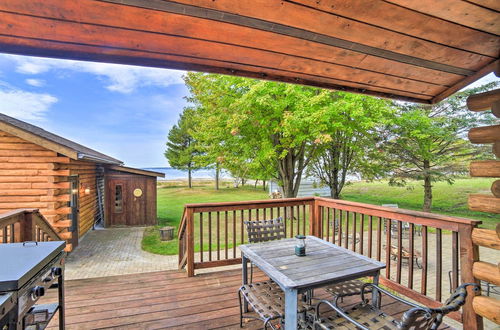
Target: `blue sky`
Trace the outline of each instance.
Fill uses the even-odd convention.
[[[183,71],[110,64],[62,60],[0,54],[0,112],[42,127],[47,130],[124,161],[127,166],[140,167],[156,167],[169,165],[163,155],[168,131],[177,121],[178,117],[186,103],[183,97],[187,95],[187,90],[182,80]],[[492,75],[488,75],[475,85],[498,79]]]
[[[99,63],[83,62],[29,57],[0,54],[0,112],[28,122],[124,161],[126,165],[136,167],[168,166],[163,154],[166,138],[169,130],[176,122],[185,104],[183,97],[187,95],[187,90],[182,80],[183,71]]]

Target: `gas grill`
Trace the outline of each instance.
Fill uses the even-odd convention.
[[[59,328],[64,330],[64,286],[63,279],[65,251],[64,253],[65,242],[26,242],[22,243],[0,244],[0,330],[44,329],[48,324],[56,312],[59,312]],[[58,289],[58,301],[55,303],[37,304],[49,289]]]

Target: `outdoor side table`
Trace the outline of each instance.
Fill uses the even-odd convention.
[[[385,264],[382,263],[313,236],[307,236],[307,243],[306,256],[301,257],[295,256],[294,249],[296,242],[294,238],[261,243],[241,245],[239,247],[242,253],[242,264],[243,284],[248,284],[248,272],[247,265],[249,260],[279,285],[285,293],[285,329],[297,329],[297,300],[298,294],[312,289],[340,282],[372,275],[374,284],[378,284],[378,278],[381,269],[385,268]],[[372,300],[374,305],[378,305],[379,293],[374,288]]]

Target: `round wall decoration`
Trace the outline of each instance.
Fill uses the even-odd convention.
[[[139,188],[135,188],[137,189],[134,189],[133,193],[135,197],[141,197],[143,193],[143,191]]]

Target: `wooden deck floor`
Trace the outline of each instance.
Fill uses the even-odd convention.
[[[128,329],[158,329],[162,328],[177,329],[239,329],[239,310],[237,296],[237,290],[241,284],[241,269],[201,274],[189,279],[183,271],[168,271],[66,281],[66,318],[67,329],[101,329],[105,328]],[[382,300],[385,310],[391,311],[392,315],[398,315],[405,310],[405,306],[387,297]],[[252,321],[245,324],[244,329],[260,329],[262,322]],[[262,274],[254,274],[254,281],[266,279]],[[354,303],[354,298],[343,301],[347,305]],[[54,319],[50,328],[55,329],[57,324]],[[325,292],[316,292],[321,296],[327,297]],[[55,298],[51,292],[47,299]]]

